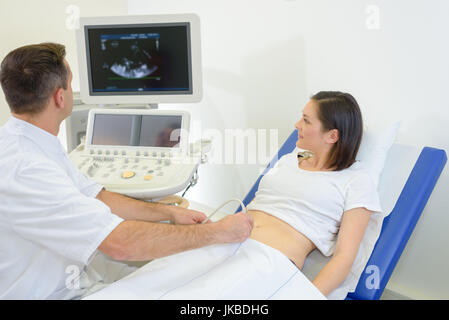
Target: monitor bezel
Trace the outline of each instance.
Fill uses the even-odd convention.
[[[200,29],[199,17],[195,14],[172,14],[168,15],[117,16],[113,17],[81,17],[79,28],[76,33],[77,37],[78,58],[81,100],[86,104],[95,104],[99,105],[114,104],[149,104],[172,103],[192,103],[201,101],[202,97],[202,77],[201,54]],[[88,40],[88,28],[110,28],[161,25],[188,24],[190,33],[190,41],[188,41],[190,52],[190,63],[189,67],[190,71],[191,91],[181,93],[178,91],[165,92],[157,91],[129,92],[121,94],[115,93],[91,93],[92,84],[90,80],[89,52],[87,44]]]

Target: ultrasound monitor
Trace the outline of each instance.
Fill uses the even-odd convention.
[[[169,150],[176,153],[183,154],[187,153],[188,136],[188,132],[190,117],[188,113],[184,111],[162,110],[107,109],[90,109],[89,115],[86,139],[86,148],[99,150],[103,149],[112,150],[161,150],[159,151]]]
[[[182,115],[157,115],[159,114],[147,115],[119,114],[95,114],[94,119],[94,125],[92,129],[92,134],[91,145],[112,146],[126,146],[168,148],[179,148],[180,136],[182,125]]]
[[[170,103],[188,103],[201,101],[202,95],[201,56],[199,18],[193,14],[183,15],[164,15],[80,18],[80,27],[77,34],[80,76],[80,95],[84,103],[91,104],[129,104],[142,103],[147,104]]]

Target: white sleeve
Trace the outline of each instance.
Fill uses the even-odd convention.
[[[20,199],[11,205],[8,215],[14,231],[24,238],[47,248],[67,258],[87,264],[93,254],[101,243],[108,235],[123,219],[111,213],[110,208],[100,201],[83,194],[69,177],[60,167],[44,161],[38,162],[34,161],[21,166],[15,177],[10,183],[15,185],[10,188],[15,191]]]
[[[351,179],[346,187],[345,196],[345,200],[344,211],[359,207],[363,207],[370,211],[377,212],[382,212],[382,210],[377,190],[374,182],[369,174],[365,172],[361,172]]]

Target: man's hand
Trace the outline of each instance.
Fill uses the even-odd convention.
[[[246,213],[240,212],[235,214],[231,214],[220,220],[215,224],[219,227],[217,231],[217,237],[218,243],[223,243],[242,242],[246,240],[250,235],[254,225],[253,217]]]
[[[196,224],[200,223],[206,219],[207,217],[204,213],[194,210],[187,209],[179,207],[173,207],[173,210],[171,216],[171,220],[176,224]]]
[[[202,222],[207,216],[201,212],[200,212],[170,205],[143,201],[130,198],[114,192],[103,190],[95,197],[110,207],[111,212],[126,220],[156,222],[171,220],[177,224],[197,224]]]

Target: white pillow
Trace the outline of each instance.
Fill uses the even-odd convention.
[[[399,121],[385,127],[377,128],[373,126],[369,127],[365,126],[362,140],[356,159],[360,161],[361,165],[367,169],[371,174],[377,188],[384,165],[389,150],[393,144],[397,135],[400,125],[400,121]]]

